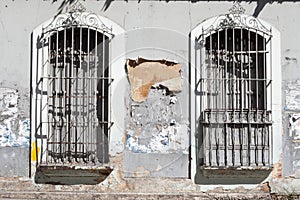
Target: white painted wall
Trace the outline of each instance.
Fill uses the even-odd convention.
[[[161,29],[170,31],[186,37],[194,27],[205,19],[221,14],[226,13],[232,5],[232,2],[212,2],[201,1],[194,3],[187,1],[181,1],[177,2],[171,1],[167,2],[163,1],[142,1],[139,3],[136,1],[112,1],[109,7],[105,11],[103,8],[106,1],[89,0],[83,2],[89,11],[94,12],[111,20],[118,24],[128,32],[128,40],[126,43],[126,49],[131,50],[137,46],[142,47],[148,44],[168,47],[169,51],[178,50],[182,55],[187,56],[187,43],[174,41],[169,38],[162,39],[159,34],[157,35],[152,32],[138,38],[133,38],[135,42],[132,41],[130,32],[134,32],[138,29],[151,28]],[[23,0],[19,1],[3,0],[0,3],[0,14],[1,18],[0,35],[1,50],[0,73],[6,75],[1,77],[1,81],[29,88],[30,34],[35,27],[52,17],[57,13],[62,2],[58,1],[53,2],[50,0],[45,1],[33,0],[27,1]],[[267,4],[260,13],[259,17],[273,25],[282,33],[282,45],[281,52],[285,55],[288,50],[295,57],[299,58],[299,46],[300,38],[296,36],[299,30],[298,23],[300,3],[296,2],[284,2],[280,4],[275,2],[272,4]],[[256,2],[250,3],[244,3],[240,4],[246,9],[246,14],[253,14],[256,7]],[[152,35],[152,42],[147,38]],[[172,45],[177,45],[177,48],[172,48]]]
[[[189,33],[203,20],[222,14],[227,13],[233,2],[213,1],[200,1],[196,2],[182,1],[111,1],[110,5],[105,9],[107,1],[87,0],[82,2],[88,11],[96,13],[113,22],[120,30],[124,29],[126,33],[117,35],[112,42],[113,49],[111,56],[112,73],[115,79],[112,86],[113,107],[112,116],[115,121],[111,136],[111,153],[115,154],[122,151],[122,143],[124,127],[123,113],[126,109],[124,105],[126,100],[124,97],[129,87],[124,68],[125,58],[135,58],[139,56],[151,59],[167,59],[181,62],[183,67],[183,76],[187,86],[186,90],[181,94],[183,115],[188,119],[188,91]],[[0,87],[18,88],[20,92],[27,92],[30,87],[30,36],[33,30],[40,24],[45,22],[58,13],[63,1],[20,0],[16,1],[8,0],[1,0],[0,5],[0,75]],[[283,74],[279,69],[272,74],[279,79],[282,73],[282,80],[293,80],[300,79],[299,66],[297,62],[290,63],[284,57],[294,57],[296,61],[300,59],[300,39],[299,34],[300,2],[268,3],[259,14],[259,18],[273,25],[274,29],[281,33],[281,37],[276,45],[277,53],[275,64],[282,66]],[[274,108],[278,113],[283,111],[284,104],[281,103],[280,93],[282,92],[279,82],[276,87],[278,96],[274,96]],[[245,14],[252,15],[256,8],[256,1],[250,2],[242,2],[241,4],[246,10]],[[274,140],[274,154],[278,155],[281,150],[281,137],[277,136],[279,140]],[[281,118],[278,114],[274,120],[278,125],[276,129],[276,136],[282,134]],[[29,108],[28,100],[23,109]],[[277,155],[275,162],[279,159]]]

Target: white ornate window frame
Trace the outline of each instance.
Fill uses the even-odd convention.
[[[200,114],[200,105],[199,98],[197,99],[195,92],[197,89],[197,82],[199,78],[199,70],[201,65],[203,64],[199,56],[201,49],[199,49],[198,40],[200,36],[218,27],[235,26],[249,28],[263,32],[267,32],[272,30],[272,43],[269,47],[272,53],[271,61],[266,65],[271,65],[272,70],[267,72],[267,76],[272,75],[272,91],[268,98],[271,99],[272,122],[273,135],[271,149],[272,155],[272,163],[274,164],[279,162],[282,149],[282,127],[281,106],[282,108],[281,99],[281,57],[280,32],[275,27],[264,21],[248,15],[242,14],[244,12],[243,8],[234,7],[230,12],[230,13],[209,18],[197,25],[190,33],[190,55],[191,61],[190,65],[191,81],[191,100],[190,102],[191,110],[191,177],[195,182],[195,176],[200,167],[196,165],[200,155],[196,152],[202,147],[197,147],[197,143],[196,139],[199,133],[197,129],[197,125]]]
[[[37,162],[41,154],[41,143],[45,142],[46,138],[46,130],[37,131],[39,118],[41,117],[40,113],[44,114],[47,112],[41,112],[41,110],[34,109],[38,107],[42,109],[46,102],[42,101],[41,105],[37,105],[38,100],[42,99],[44,94],[40,92],[42,87],[47,88],[40,83],[41,78],[46,72],[47,68],[42,66],[47,65],[47,58],[37,55],[42,55],[42,48],[39,49],[40,41],[50,36],[52,30],[63,30],[66,26],[74,27],[78,26],[92,29],[100,32],[107,36],[110,40],[109,45],[109,63],[110,73],[113,80],[110,86],[110,98],[113,98],[113,94],[116,90],[120,90],[120,83],[126,75],[123,67],[125,59],[125,30],[120,26],[118,24],[107,18],[91,12],[86,12],[84,7],[81,4],[77,3],[71,7],[67,13],[62,13],[52,17],[34,29],[31,35],[31,109],[30,107],[31,115],[31,176],[35,173]],[[110,128],[109,145],[113,146],[120,143],[123,135],[124,125],[119,119],[125,116],[125,106],[116,108],[117,112],[110,104],[110,118],[112,122],[120,122]],[[109,153],[114,156],[119,150],[114,150],[113,148],[109,148]],[[38,136],[42,140],[37,140]],[[113,114],[118,112],[118,115]]]

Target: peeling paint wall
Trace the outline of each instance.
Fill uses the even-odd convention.
[[[300,108],[300,67],[299,63],[300,55],[300,51],[298,47],[293,49],[288,48],[283,51],[283,63],[282,67],[283,85],[283,103],[284,101],[283,110],[284,137],[283,146],[282,167],[282,174],[284,178],[288,176],[296,178],[300,178],[300,122],[299,118]]]
[[[300,178],[300,78],[299,80],[287,81],[285,83],[285,91],[284,89],[285,97],[284,113],[285,119],[284,117],[283,121],[285,123],[284,146],[283,167],[283,176],[290,176]]]
[[[173,92],[180,92],[182,89],[182,78],[180,73],[181,69],[181,65],[177,63],[164,60],[148,60],[141,58],[136,59],[138,60],[132,60],[128,59],[126,64],[128,73],[128,77],[130,82],[131,88],[131,98],[136,102],[141,102],[147,99],[149,92],[151,87],[165,87],[168,91]]]
[[[176,96],[172,95],[167,95],[166,89],[151,89],[148,99],[144,102],[139,104],[134,102],[131,102],[128,109],[130,114],[127,119],[126,140],[126,147],[131,151],[137,153],[158,153],[183,152],[188,153],[189,142],[188,127],[188,122],[183,120],[180,112],[181,108],[176,102],[177,100]]]
[[[3,162],[0,162],[0,176],[27,176],[29,171],[29,159],[30,125],[30,120],[26,116],[23,110],[19,110],[19,98],[20,98],[18,90],[7,88],[0,88],[0,157]]]
[[[186,176],[188,170],[186,164],[183,166],[175,164],[179,166],[172,166],[177,169],[166,172],[161,172],[171,167],[159,160],[163,157],[165,157],[164,161],[169,160],[171,163],[175,155],[184,155],[186,159],[189,152],[189,136],[188,123],[182,115],[181,99],[176,94],[180,93],[182,89],[182,80],[180,72],[180,65],[176,63],[161,60],[157,61],[149,61],[139,58],[136,63],[131,60],[127,61],[127,66],[129,79],[131,86],[131,97],[128,103],[126,122],[126,152],[124,164],[125,172],[125,176],[152,176],[175,177]],[[136,93],[140,94],[139,90],[143,89],[142,85],[150,85],[145,91],[146,95],[136,95]],[[156,158],[156,165],[151,158],[154,154]]]
[[[13,89],[7,88],[0,88],[0,147],[29,147],[30,127],[30,123],[29,118],[25,118],[23,111],[18,108],[19,95],[18,91]]]
[[[285,107],[284,105],[285,110],[293,111],[297,111],[300,110],[300,79],[298,80],[290,81],[286,82],[285,87]]]
[[[186,136],[188,132],[188,100],[189,90],[183,89],[181,93],[169,94],[165,88],[156,87],[149,90],[148,98],[143,102],[137,103],[130,100],[127,79],[124,68],[125,60],[119,59],[121,55],[131,59],[140,56],[150,59],[156,59],[175,60],[181,64],[182,76],[185,84],[189,86],[189,35],[192,29],[207,18],[227,13],[234,3],[230,1],[130,1],[104,1],[91,0],[82,2],[88,10],[108,18],[116,23],[126,30],[125,39],[115,46],[118,52],[111,56],[111,62],[117,67],[111,68],[114,79],[112,86],[112,112],[115,122],[110,138],[110,152],[112,156],[121,156],[125,146],[127,163],[135,163],[133,166],[127,165],[131,172],[142,171],[143,167],[136,164],[140,163],[149,164],[151,160],[159,159],[151,169],[143,168],[147,171],[159,169],[169,165],[161,162],[169,155],[169,161],[177,161],[183,158],[182,163],[186,162],[183,168],[185,168],[189,161],[186,151]],[[21,143],[26,138],[29,113],[30,67],[30,36],[35,27],[54,16],[60,11],[61,1],[41,0],[21,1],[1,0],[0,5],[0,46],[1,50],[0,59],[0,87],[18,89],[19,100],[17,113],[6,114],[9,110],[4,103],[1,104],[5,116],[1,122],[1,145],[6,146],[22,145],[27,146],[28,142]],[[274,74],[282,73],[283,83],[282,94],[284,105],[277,105],[283,111],[284,139],[283,171],[285,175],[294,175],[298,168],[297,163],[299,154],[291,144],[290,132],[293,128],[289,123],[291,116],[299,113],[299,82],[300,78],[299,67],[300,52],[299,21],[300,16],[299,11],[300,2],[285,2],[279,3],[266,4],[257,16],[275,26],[281,33],[282,72],[273,72]],[[257,2],[242,2],[241,5],[246,9],[245,13],[251,15],[257,11]],[[277,130],[277,134],[274,135],[274,142],[281,134],[281,130]],[[157,111],[162,108],[161,112],[154,112],[152,107]],[[190,137],[196,137],[193,132]],[[122,137],[125,133],[127,140]],[[145,156],[148,151],[150,157]],[[169,173],[174,174],[175,169]],[[118,40],[119,36],[113,39]],[[191,66],[192,71],[195,66]],[[37,149],[37,145],[32,145]],[[20,138],[19,142],[15,143]]]
[[[284,171],[284,175],[291,175],[295,177],[300,178],[300,114],[292,114],[294,115],[290,116],[289,123],[289,130],[285,143],[286,141],[285,151],[287,155],[284,159],[284,161],[288,161],[284,164],[285,168]]]

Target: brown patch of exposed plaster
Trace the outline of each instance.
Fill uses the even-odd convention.
[[[134,177],[145,177],[150,176],[150,171],[146,170],[144,167],[140,166],[136,168],[133,173],[134,173]]]
[[[163,60],[148,60],[141,58],[139,58],[136,60],[127,59],[126,65],[127,67],[128,75],[131,87],[131,96],[134,101],[139,102],[145,101],[147,99],[151,86],[161,85],[168,88],[169,91],[178,92],[182,90],[182,80],[180,72],[181,72],[181,64],[169,61]]]
[[[268,182],[264,182],[266,183],[262,183],[260,186],[260,189],[264,192],[269,192],[267,193],[271,192],[271,190],[270,186]]]
[[[281,163],[277,163],[273,165],[272,177],[275,178],[282,178],[282,163],[280,162]]]

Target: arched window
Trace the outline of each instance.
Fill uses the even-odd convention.
[[[34,93],[34,98],[32,110],[33,116],[33,125],[37,142],[40,148],[40,152],[35,152],[38,156],[38,164],[45,165],[51,164],[80,163],[88,163],[95,164],[108,162],[108,134],[113,124],[110,119],[110,86],[112,81],[109,62],[110,56],[110,41],[113,36],[112,32],[112,28],[106,26],[100,17],[93,13],[85,12],[84,7],[72,7],[68,13],[59,14],[39,29],[34,32],[33,39],[34,55],[32,73],[32,83],[35,88]]]
[[[201,36],[204,53],[203,58],[205,64],[201,66],[201,75],[199,85],[201,96],[201,115],[202,129],[204,136],[204,146],[205,150],[204,161],[204,166],[249,166],[253,165],[270,166],[270,140],[272,132],[271,126],[272,122],[270,106],[268,107],[271,101],[267,94],[271,91],[272,83],[271,77],[267,73],[270,63],[267,59],[270,58],[271,51],[267,48],[271,42],[271,37],[270,33],[241,27],[236,24],[226,24],[203,33]]]
[[[229,14],[219,16],[204,22],[192,32],[191,36],[194,41],[192,52],[192,87],[192,105],[195,109],[195,116],[192,120],[192,128],[198,136],[194,143],[198,148],[194,150],[197,157],[197,167],[207,168],[228,168],[271,167],[273,162],[273,114],[278,115],[278,111],[274,109],[277,103],[273,102],[274,82],[276,87],[281,85],[277,75],[273,81],[272,71],[279,68],[277,62],[274,66],[273,43],[273,32],[272,27],[251,16],[244,15],[241,7],[235,7]],[[276,128],[281,126],[276,123]]]

